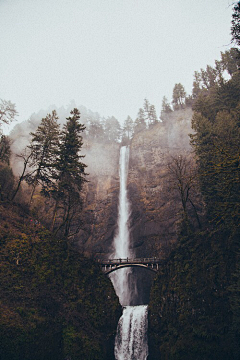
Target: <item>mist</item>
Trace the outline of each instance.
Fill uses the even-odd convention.
[[[229,49],[230,43],[231,5],[229,0],[196,1],[185,0],[181,1],[158,1],[128,0],[116,1],[104,0],[100,2],[96,0],[67,1],[47,0],[21,0],[15,1],[5,0],[0,2],[1,21],[0,25],[1,43],[0,75],[1,79],[1,98],[14,102],[19,113],[18,122],[26,121],[32,113],[48,108],[49,104],[54,104],[58,108],[69,103],[74,98],[77,104],[82,104],[105,117],[115,116],[121,124],[128,115],[135,119],[139,105],[146,96],[155,106],[159,114],[161,104],[161,100],[164,95],[171,99],[174,84],[180,82],[184,85],[187,92],[191,94],[194,71],[204,67],[208,64],[213,65],[215,60],[219,58],[220,52]]]

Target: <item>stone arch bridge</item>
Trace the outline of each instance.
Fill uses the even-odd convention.
[[[130,267],[134,267],[143,268],[145,269],[156,273],[159,269],[160,264],[164,261],[163,260],[155,258],[136,258],[132,259],[128,258],[124,259],[119,258],[121,259],[116,259],[100,260],[99,258],[98,262],[99,262],[103,272],[107,275],[122,268]]]

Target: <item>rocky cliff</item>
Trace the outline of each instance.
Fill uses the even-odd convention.
[[[77,235],[74,240],[78,247],[87,255],[93,255],[102,257],[111,252],[114,234],[116,227],[117,221],[119,182],[118,168],[120,144],[104,144],[95,142],[93,143],[85,143],[83,151],[86,155],[84,162],[88,165],[87,170],[89,174],[88,178],[88,182],[85,187],[84,198],[84,208],[82,216],[83,227]]]
[[[136,135],[132,140],[130,152],[129,187],[129,195],[132,205],[132,220],[131,224],[132,236],[132,243],[137,256],[165,256],[169,251],[172,245],[176,240],[176,236],[178,220],[178,214],[181,204],[169,187],[169,181],[167,173],[167,166],[172,158],[191,151],[188,134],[192,131],[191,123],[192,112],[190,108],[170,113],[162,122],[147,130]]]
[[[130,145],[130,157],[128,181],[128,189],[131,206],[131,224],[130,222],[132,246],[135,250],[136,256],[165,256],[169,251],[176,238],[178,220],[179,202],[169,191],[167,172],[167,165],[171,157],[191,151],[188,134],[192,131],[191,126],[192,111],[188,108],[168,114],[161,123],[137,134],[133,138]],[[85,162],[88,164],[89,182],[86,186],[84,220],[85,225],[75,240],[80,248],[87,254],[93,253],[97,256],[108,256],[112,250],[112,243],[117,222],[117,212],[119,188],[119,181],[118,166],[120,146],[116,144],[112,145],[93,144],[86,144],[84,150],[86,154]]]

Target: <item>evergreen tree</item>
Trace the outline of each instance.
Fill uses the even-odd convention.
[[[147,125],[147,127],[148,127],[157,123],[158,121],[156,113],[155,106],[149,103],[151,102],[147,101],[149,100],[145,98],[144,101],[143,107],[144,111],[144,118]]]
[[[161,110],[160,117],[161,120],[165,120],[165,118],[168,118],[168,114],[172,112],[173,111],[170,104],[167,99],[166,96],[163,96],[162,102],[162,106]]]
[[[56,159],[59,143],[59,125],[57,122],[58,118],[55,109],[52,114],[48,114],[45,118],[43,118],[35,133],[29,133],[32,137],[30,145],[28,147],[31,153],[30,157],[29,166],[33,169],[26,175],[26,181],[32,186],[31,201],[37,185],[40,184],[42,185],[42,193],[47,194],[53,185],[54,174],[55,170]]]
[[[149,100],[145,98],[144,101],[143,107],[144,111],[145,121],[147,125],[147,127],[149,127],[150,121],[150,106],[151,106],[149,101],[147,101]]]
[[[203,88],[207,90],[208,90],[213,87],[217,82],[217,70],[212,67],[208,65],[207,64],[206,70],[201,69],[201,79],[203,84]]]
[[[222,68],[223,70],[227,70],[228,74],[232,77],[233,74],[238,71],[239,67],[239,53],[237,49],[235,48],[231,48],[229,51],[221,52],[221,58]]]
[[[11,141],[9,137],[4,135],[1,135],[0,140],[0,161],[5,163],[9,165],[10,164],[11,148]]]
[[[194,74],[194,78],[192,91],[192,95],[193,99],[196,99],[200,93],[201,91],[201,74],[199,72],[195,71]]]
[[[106,139],[110,142],[119,142],[120,138],[121,131],[121,127],[119,122],[113,115],[112,117],[108,117],[105,122],[105,133]]]
[[[169,113],[173,111],[169,102],[168,103],[168,99],[164,96],[162,100],[162,107],[161,111],[165,113]]]
[[[146,125],[145,116],[144,110],[141,108],[140,107],[138,114],[138,115],[134,123],[134,134],[136,134],[146,129]]]
[[[234,5],[233,9],[232,20],[231,35],[232,33],[232,41],[234,44],[235,42],[237,46],[240,46],[240,1],[239,1]]]
[[[177,109],[182,108],[184,107],[186,94],[185,90],[182,84],[180,83],[177,84],[176,83],[173,90],[172,101],[174,109],[175,110],[179,110]]]
[[[156,114],[156,110],[154,105],[150,105],[149,110],[149,126],[152,126],[158,123],[157,115]]]
[[[126,120],[125,119],[124,124],[122,132],[122,141],[123,143],[126,142],[128,143],[132,137],[133,133],[133,130],[134,124],[132,119],[129,115]]]
[[[92,118],[89,118],[88,131],[88,136],[92,139],[103,139],[104,137],[104,130],[103,125],[99,118],[94,117],[90,117]]]
[[[240,112],[239,108],[240,100],[239,73],[236,73],[231,80],[216,89],[204,97],[200,97],[196,102],[195,111],[192,124],[195,134],[191,135],[191,140],[198,158],[200,180],[203,194],[207,205],[209,216],[214,223],[220,224],[231,232],[236,231],[239,220],[239,190],[238,186],[239,178],[239,120]]]
[[[78,212],[81,208],[81,192],[84,182],[86,182],[86,175],[85,171],[86,165],[81,161],[84,156],[79,154],[83,145],[82,138],[82,133],[86,127],[79,122],[80,116],[80,111],[75,107],[71,112],[71,116],[67,118],[67,122],[64,126],[60,136],[59,154],[56,166],[57,171],[57,175],[55,179],[56,183],[56,190],[53,191],[53,196],[56,200],[56,204],[54,216],[54,222],[56,213],[57,211],[61,220],[56,231],[62,229],[65,236],[69,235],[71,225],[75,214],[79,216]],[[78,227],[74,230],[78,231]]]

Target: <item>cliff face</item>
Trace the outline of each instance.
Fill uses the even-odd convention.
[[[132,217],[131,221],[132,241],[137,256],[165,256],[169,251],[172,243],[176,242],[176,236],[178,217],[180,206],[179,200],[170,192],[167,171],[167,165],[173,157],[190,151],[189,139],[188,135],[191,131],[191,121],[192,113],[191,109],[185,109],[170,114],[163,122],[156,125],[150,129],[136,135],[132,140],[130,152],[129,187],[129,195],[132,206]]]
[[[167,176],[167,165],[172,157],[190,151],[189,138],[188,134],[192,131],[191,126],[192,109],[183,109],[169,114],[162,122],[147,130],[136,134],[132,140],[130,147],[130,156],[128,180],[128,193],[131,205],[131,240],[136,256],[165,256],[169,251],[172,243],[176,242],[176,235],[178,218],[177,214],[180,208],[179,200],[169,192],[169,184]],[[117,217],[119,186],[119,145],[105,145],[93,143],[87,144],[83,150],[86,155],[84,162],[88,164],[89,182],[86,186],[84,214],[83,218],[84,227],[76,238],[78,245],[86,254],[91,253],[102,256],[111,254],[114,234],[117,224]]]
[[[79,233],[74,239],[80,249],[87,255],[103,256],[107,253],[111,253],[111,249],[113,241],[114,233],[116,227],[118,206],[119,183],[118,166],[120,148],[118,144],[103,144],[95,142],[84,144],[83,152],[86,156],[83,161],[88,165],[87,170],[89,174],[88,178],[88,182],[85,187],[84,197],[83,202],[84,202],[83,219],[83,226]]]

